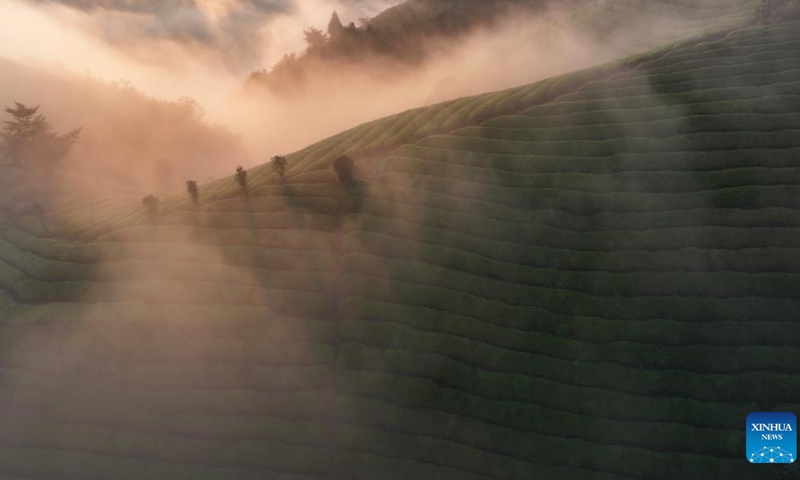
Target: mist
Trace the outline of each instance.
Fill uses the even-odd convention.
[[[324,28],[334,8],[346,24],[398,2],[329,0],[105,0],[0,0],[9,28],[0,32],[0,105],[17,101],[39,106],[58,133],[84,127],[64,166],[74,183],[50,176],[29,190],[27,170],[10,167],[0,175],[0,207],[42,203],[39,214],[0,213],[0,458],[6,473],[24,478],[326,478],[419,478],[464,476],[527,477],[593,472],[613,476],[626,449],[642,454],[620,472],[692,457],[661,476],[702,466],[697,456],[735,472],[736,417],[753,403],[753,389],[735,390],[739,375],[756,386],[776,385],[769,409],[797,393],[781,365],[763,362],[755,374],[720,351],[745,348],[755,331],[758,354],[778,344],[777,359],[789,358],[792,338],[773,344],[765,340],[783,325],[760,321],[759,332],[743,325],[753,319],[790,314],[792,278],[776,268],[793,232],[776,232],[776,244],[756,240],[761,222],[796,225],[784,207],[795,189],[785,171],[741,170],[750,155],[778,155],[764,164],[791,166],[791,130],[773,131],[785,117],[761,121],[740,145],[733,126],[750,117],[709,118],[715,94],[670,95],[674,78],[716,93],[732,85],[758,85],[763,79],[690,74],[694,67],[658,80],[661,60],[613,70],[619,82],[594,76],[556,83],[492,111],[477,108],[460,118],[494,118],[491,122],[400,146],[358,152],[348,138],[289,158],[289,175],[268,165],[237,185],[232,177],[237,164],[248,169],[368,121],[417,107],[516,86],[613,60],[661,44],[691,18],[654,22],[632,15],[626,19],[654,36],[651,45],[626,24],[602,37],[580,22],[615,1],[587,2],[568,17],[564,5],[527,15],[512,15],[456,38],[427,41],[423,60],[412,64],[377,56],[309,62],[306,83],[294,96],[244,88],[249,74],[305,49],[304,28]],[[331,168],[327,160],[352,155],[356,178]],[[771,108],[793,84],[783,84],[761,110],[785,116],[790,106]],[[556,461],[540,445],[562,451],[576,441],[581,455]],[[402,126],[440,127],[423,113]],[[710,354],[718,367],[698,372],[690,368]],[[755,202],[752,182],[763,180],[770,193]],[[389,136],[364,127],[362,145]],[[713,385],[696,393],[692,381],[705,375]],[[530,115],[500,118],[498,112],[530,108]],[[196,199],[183,187],[188,179],[199,180]],[[761,147],[776,137],[783,151]],[[742,304],[744,316],[726,317]],[[736,171],[723,171],[727,155]],[[161,202],[142,202],[151,193]]]
[[[591,17],[597,9],[607,8],[607,2],[588,2],[578,9],[555,6],[536,13],[510,14],[489,28],[478,28],[467,35],[450,40],[434,39],[425,47],[428,51],[427,59],[420,64],[406,64],[372,56],[354,62],[337,60],[312,64],[307,67],[306,77],[310,79],[296,95],[282,96],[266,91],[247,102],[250,109],[238,118],[258,119],[238,126],[247,138],[258,139],[260,149],[275,147],[286,153],[365,122],[410,109],[468,96],[515,87],[622,58],[654,47],[675,32],[684,31],[693,21],[687,18],[655,21],[646,17],[626,19],[653,33],[652,45],[620,25],[619,29],[611,34],[584,29],[574,15],[567,17],[566,12],[579,12],[579,19]],[[341,18],[345,24],[352,19]],[[315,27],[324,28],[324,22]]]
[[[230,97],[236,94],[249,72],[275,62],[285,53],[302,49],[304,27],[325,22],[334,9],[354,18],[374,14],[394,2],[307,0],[243,1],[211,0],[150,2],[146,1],[97,1],[38,0],[30,3],[17,0],[0,0],[0,8],[9,26],[0,31],[0,56],[47,68],[58,67],[80,73],[89,73],[105,81],[126,80],[147,93],[162,98],[193,97],[218,118],[224,118]]]
[[[144,93],[160,99],[193,98],[201,105],[209,122],[223,124],[241,136],[250,158],[239,162],[259,164],[276,154],[285,154],[359,124],[408,109],[464,96],[520,85],[624,56],[648,46],[628,43],[621,27],[619,36],[596,38],[571,26],[558,6],[532,16],[513,15],[488,29],[480,29],[456,42],[431,42],[426,62],[416,65],[405,65],[383,59],[367,59],[351,64],[336,62],[315,66],[309,75],[312,79],[299,96],[284,98],[267,93],[255,96],[244,93],[242,87],[249,72],[273,66],[285,53],[301,53],[304,49],[303,30],[310,26],[324,29],[334,9],[345,24],[377,13],[398,1],[313,0],[309,1],[216,1],[208,0],[159,2],[38,0],[34,2],[0,0],[0,8],[11,27],[0,32],[0,55],[51,71],[58,70],[83,74],[107,82],[123,79]],[[230,164],[198,172],[201,178],[232,169]],[[4,102],[14,95],[13,89],[3,85]],[[674,25],[650,25],[653,30],[669,31]],[[593,2],[583,10],[604,7]]]

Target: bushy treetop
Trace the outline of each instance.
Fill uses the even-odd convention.
[[[79,137],[82,128],[78,128],[60,135],[56,134],[44,115],[39,112],[39,106],[31,107],[19,102],[15,102],[15,107],[5,107],[5,112],[11,116],[11,120],[6,120],[4,130],[0,132],[2,156],[6,163],[20,167],[53,167],[61,163]]]

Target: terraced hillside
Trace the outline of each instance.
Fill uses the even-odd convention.
[[[756,12],[765,2],[757,0],[734,1],[726,0],[672,1],[629,0],[602,0],[587,2],[572,10],[560,21],[553,25],[549,25],[534,34],[538,37],[545,37],[555,34],[564,27],[576,30],[584,34],[591,40],[612,44],[615,50],[633,54],[647,47],[656,47],[689,36],[741,27],[753,23]]]
[[[511,31],[513,41],[506,41],[483,61],[473,66],[464,65],[441,81],[429,98],[442,99],[479,92],[476,88],[482,84],[510,86],[528,82],[529,75],[554,75],[568,72],[588,64],[599,64],[642,53],[654,48],[672,49],[672,44],[683,39],[711,35],[785,17],[788,10],[800,8],[800,3],[789,4],[797,0],[713,0],[682,1],[622,0],[582,0],[569,7],[557,1],[544,17],[538,16],[528,25],[521,27],[513,21],[504,32]],[[766,2],[771,4],[768,9],[762,9]]]
[[[529,86],[412,111],[354,129],[290,156],[288,182],[280,184],[268,164],[252,172],[252,197],[240,198],[230,177],[201,187],[202,209],[194,210],[182,195],[163,202],[159,224],[149,224],[138,200],[66,201],[42,219],[24,215],[0,229],[0,416],[0,476],[7,478],[67,479],[339,478],[343,479],[718,478],[794,478],[798,468],[745,466],[743,424],[754,410],[800,411],[800,113],[800,22],[735,31]],[[340,186],[329,165],[345,151],[356,158],[361,177],[355,185]]]

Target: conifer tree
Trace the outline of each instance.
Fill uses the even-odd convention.
[[[331,39],[335,39],[343,33],[344,29],[343,25],[336,11],[334,11],[329,22],[327,29],[328,34]]]
[[[4,122],[6,126],[0,134],[2,155],[5,162],[15,166],[24,167],[52,167],[58,165],[69,152],[80,135],[81,127],[61,135],[54,133],[51,126],[43,115],[39,113],[39,106],[31,107],[19,102],[15,102],[15,107],[6,107],[5,111],[13,118]]]

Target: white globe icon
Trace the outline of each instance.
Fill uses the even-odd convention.
[[[795,460],[793,454],[780,447],[764,447],[750,454],[749,462],[754,463],[793,463]]]

